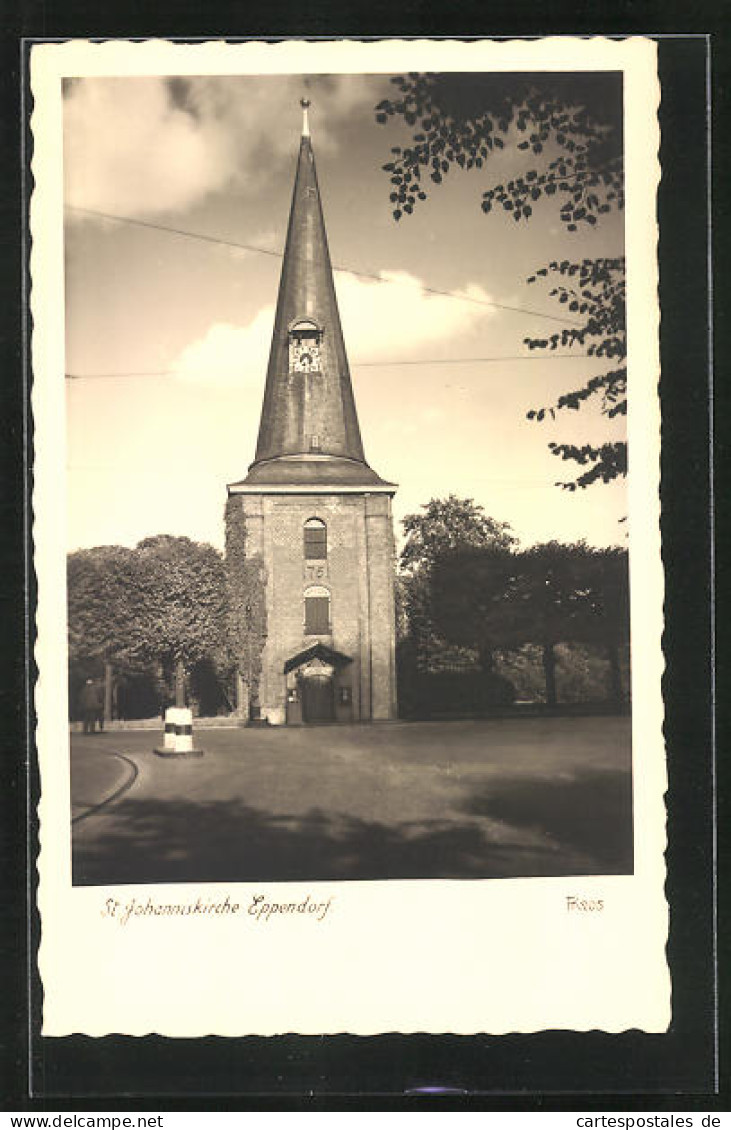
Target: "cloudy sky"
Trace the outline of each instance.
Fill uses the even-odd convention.
[[[111,543],[131,545],[151,533],[186,535],[222,547],[225,484],[242,478],[253,458],[298,146],[303,93],[312,99],[311,126],[331,252],[338,296],[367,460],[381,476],[398,483],[396,519],[449,492],[476,499],[492,517],[510,522],[523,543],[584,538],[598,546],[625,542],[625,483],[566,493],[553,484],[573,471],[548,452],[548,440],[592,441],[622,437],[623,421],[609,422],[592,406],[540,425],[524,418],[528,409],[546,405],[602,367],[527,351],[522,339],[560,327],[536,314],[561,312],[538,285],[528,286],[525,278],[550,259],[622,254],[622,216],[606,216],[594,232],[566,233],[550,202],[538,204],[529,223],[517,225],[507,213],[485,217],[479,207],[482,190],[530,165],[510,144],[481,171],[455,171],[401,224],[392,220],[388,176],[380,168],[404,137],[397,124],[377,125],[372,107],[393,90],[385,76],[88,79],[68,82],[64,102],[64,172],[66,211],[66,370],[69,471],[69,549]]]

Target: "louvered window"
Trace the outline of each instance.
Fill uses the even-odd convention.
[[[311,518],[304,525],[304,555],[306,560],[322,560],[327,558],[327,530],[324,522],[319,519]]]
[[[327,589],[321,586],[313,586],[305,591],[305,635],[325,635],[330,633],[330,595]]]

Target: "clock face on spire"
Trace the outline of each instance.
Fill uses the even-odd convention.
[[[291,328],[289,336],[289,368],[292,373],[303,373],[320,371],[321,367],[320,349],[321,331],[312,321],[299,321]]]

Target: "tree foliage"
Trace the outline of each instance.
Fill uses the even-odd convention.
[[[630,633],[630,590],[628,553],[624,548],[612,547],[594,552],[591,557],[590,586],[590,603],[582,623],[584,634],[582,638],[587,642],[599,642],[610,648],[628,644]]]
[[[181,664],[188,671],[205,657],[215,657],[220,663],[225,640],[225,625],[226,599],[224,566],[221,554],[211,545],[193,541],[189,538],[159,535],[145,539],[136,546],[147,585],[144,602],[147,635],[145,650],[148,657],[170,665]]]
[[[400,556],[401,569],[412,572],[431,567],[439,557],[448,551],[473,547],[500,546],[508,549],[516,540],[512,534],[508,523],[496,521],[485,514],[483,507],[470,499],[461,499],[451,493],[446,499],[432,499],[421,507],[422,512],[406,515],[402,522],[406,540]]]
[[[577,410],[591,398],[598,398],[602,413],[612,419],[627,412],[626,328],[626,282],[624,258],[602,258],[578,262],[553,261],[528,279],[529,284],[552,275],[563,279],[549,291],[549,296],[583,319],[580,325],[565,328],[547,337],[524,339],[530,349],[583,348],[589,357],[608,361],[612,367],[603,373],[591,376],[579,387],[562,394],[553,405],[529,411],[528,418],[541,421],[561,410]],[[572,491],[600,480],[606,483],[627,472],[627,450],[625,441],[608,441],[597,446],[550,442],[549,447],[554,454],[589,468],[572,481],[559,484]]]
[[[509,668],[503,661],[532,647],[540,653],[547,704],[554,705],[558,699],[557,661],[560,655],[575,657],[583,646],[609,660],[609,694],[617,702],[623,697],[620,651],[629,639],[629,593],[626,549],[595,549],[582,542],[567,544],[553,541],[520,550],[508,524],[491,519],[476,502],[451,495],[443,499],[433,499],[402,521],[407,537],[401,556],[404,615],[408,631],[400,646],[402,681],[408,682],[414,673],[458,680],[459,659],[471,655],[473,668],[477,656],[484,678],[498,683]]]
[[[627,652],[630,638],[630,591],[628,554],[625,549],[612,548],[595,552],[592,559],[591,592],[591,605],[581,624],[583,635],[577,637],[590,645],[599,646],[604,650],[610,665],[611,696],[619,703],[627,697],[623,684],[621,652]]]
[[[396,117],[413,129],[410,145],[392,147],[393,159],[382,167],[390,176],[394,219],[410,213],[428,194],[427,180],[439,185],[454,165],[464,169],[489,167],[489,156],[505,148],[507,137],[514,133],[516,150],[544,158],[543,168],[532,168],[482,192],[482,208],[487,213],[495,205],[512,214],[515,221],[532,216],[533,204],[545,195],[560,201],[560,217],[571,232],[581,223],[594,226],[598,216],[623,203],[621,101],[618,77],[609,73],[493,74],[412,74],[391,79],[399,93],[395,98],[383,100],[376,108],[376,120],[383,124]]]
[[[519,557],[509,546],[494,544],[487,546],[457,549],[443,553],[433,566],[430,581],[430,603],[436,628],[447,641],[478,651],[484,667],[492,667],[492,655],[496,650],[517,647],[525,641],[521,615],[518,565]]]
[[[624,206],[621,77],[610,73],[492,74],[411,74],[391,79],[400,93],[376,106],[376,120],[384,124],[397,118],[413,130],[410,145],[392,147],[393,159],[383,166],[390,178],[394,219],[411,214],[419,201],[427,200],[429,181],[438,186],[453,168],[490,170],[493,155],[508,145],[538,161],[482,191],[482,209],[486,214],[497,208],[517,221],[530,219],[535,204],[544,197],[556,201],[560,220],[571,233],[583,226],[594,227],[601,215]],[[530,349],[585,348],[588,356],[612,361],[611,368],[560,397],[555,405],[530,410],[528,418],[540,421],[562,409],[578,409],[591,397],[600,396],[603,411],[609,419],[626,411],[625,269],[624,258],[566,261],[541,268],[529,281],[555,273],[564,277],[549,294],[575,316],[575,324],[549,337],[527,338]],[[587,468],[574,479],[556,484],[571,491],[627,474],[627,453],[625,441],[596,444],[549,443],[552,454]]]
[[[225,627],[225,588],[222,556],[211,546],[182,537],[162,535],[145,539],[134,549],[116,546],[82,550],[68,556],[68,619],[70,656],[74,661],[98,657],[128,664],[158,662],[169,668],[179,663],[189,670],[204,658],[221,661]]]
[[[530,641],[542,646],[547,689],[547,702],[556,702],[555,665],[555,648],[558,643],[591,642],[604,648],[610,663],[610,692],[613,699],[621,699],[618,650],[621,642],[629,638],[629,595],[626,551],[620,549],[596,550],[581,542],[567,545],[553,541],[536,546],[524,553],[521,570],[525,585],[525,615],[532,626]]]
[[[522,628],[526,642],[534,642],[547,649],[561,642],[570,642],[582,637],[583,620],[592,613],[592,575],[591,566],[593,550],[584,543],[565,544],[552,541],[537,545],[523,552],[520,564],[520,603],[522,607]]]
[[[612,697],[617,697],[618,648],[628,639],[629,621],[627,563],[626,551],[618,549],[596,550],[581,542],[568,545],[554,541],[519,552],[494,546],[445,552],[431,569],[430,606],[436,630],[448,641],[475,649],[482,655],[515,650],[531,643],[541,648],[548,703],[556,703],[556,645],[584,642],[605,648],[611,665]]]
[[[516,541],[508,524],[489,517],[481,506],[470,499],[464,499],[451,494],[443,499],[432,499],[421,507],[421,512],[407,515],[402,521],[406,538],[400,559],[403,608],[408,625],[408,631],[416,665],[428,669],[434,666],[435,657],[444,652],[444,640],[435,621],[433,573],[438,564],[446,555],[464,551],[493,548],[497,552],[507,553]],[[489,651],[484,651],[483,659],[490,665]]]
[[[137,551],[123,546],[102,546],[70,553],[67,560],[68,627],[69,659],[75,662],[93,659],[134,661],[142,658],[147,637],[147,607],[145,601],[146,585],[144,572]]]
[[[232,660],[249,690],[250,702],[256,703],[261,673],[261,656],[267,636],[265,569],[261,555],[247,553],[245,524],[239,496],[230,496],[227,501],[225,513],[226,539],[226,579],[228,606],[228,640]]]

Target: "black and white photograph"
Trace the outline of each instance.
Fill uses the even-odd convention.
[[[626,355],[621,73],[79,79],[65,89],[66,290],[69,505],[68,588],[75,883],[307,879],[466,878],[632,872],[632,837],[625,418]]]
[[[656,448],[652,411],[656,372],[629,383],[626,209],[626,75],[622,64],[583,66],[578,48],[574,65],[452,68],[377,67],[196,73],[195,62],[121,74],[106,63],[60,79],[62,228],[51,239],[62,274],[63,361],[54,369],[63,510],[54,516],[56,561],[64,553],[64,600],[52,610],[65,636],[70,882],[130,932],[155,916],[175,920],[237,901],[251,917],[326,921],[340,887],[419,880],[484,881],[507,896],[514,880],[560,880],[561,913],[601,927],[607,884],[636,874],[637,802],[649,796],[633,739],[634,655],[644,567],[641,543],[658,519],[652,478],[631,495],[634,471]],[[631,428],[634,395],[649,411]]]

